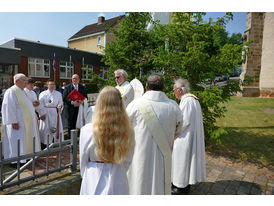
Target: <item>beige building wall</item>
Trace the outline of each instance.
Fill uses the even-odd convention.
[[[259,83],[259,79],[261,68],[262,46],[263,39],[264,19],[264,13],[262,12],[248,12],[246,18],[246,28],[244,36],[245,36],[246,41],[252,40],[252,43],[249,44],[249,48],[252,52],[252,53],[246,56],[246,60],[245,61],[242,65],[242,72],[239,78],[243,81],[245,80],[247,76],[252,77],[253,81],[251,84],[242,88],[243,91],[241,95],[245,97],[258,97],[260,94]]]
[[[97,53],[104,54],[104,48],[101,48],[101,46],[105,47],[105,33],[102,33],[100,34],[88,37],[75,40],[71,41],[68,42],[68,43],[69,48],[75,48],[79,50],[83,50],[85,51]],[[99,45],[97,45],[97,39],[99,35],[101,38],[101,44]]]
[[[274,97],[274,12],[267,12],[269,13],[265,13],[264,26],[263,36],[262,53],[261,64],[260,83],[260,96],[263,97]]]

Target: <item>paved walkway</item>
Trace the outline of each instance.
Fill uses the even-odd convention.
[[[189,194],[192,195],[245,195],[249,194],[254,195],[263,195],[261,194],[274,195],[274,170],[263,167],[260,167],[250,163],[240,162],[233,161],[227,158],[212,155],[207,153],[206,156],[207,179],[203,182],[192,186]],[[45,170],[45,158],[41,158],[40,160],[36,162],[38,169],[35,173],[39,173]],[[50,157],[49,162],[49,168],[56,168],[56,161],[57,155]],[[69,159],[69,153],[65,151],[62,155],[62,165],[68,163]],[[31,174],[31,168],[27,169],[22,176],[27,176]],[[44,178],[40,180],[40,178],[35,181],[35,183],[48,181]],[[9,168],[5,168],[7,173],[11,173],[15,169]],[[21,188],[34,183],[30,182],[25,185],[20,185]],[[4,194],[8,191],[4,192],[0,192],[0,194]],[[13,188],[7,189],[9,190]]]
[[[194,195],[254,195],[260,195],[264,194],[269,195],[274,195],[274,170],[263,167],[260,167],[250,163],[240,162],[233,161],[227,158],[214,156],[207,153],[206,156],[207,179],[203,182],[192,186],[189,194]]]

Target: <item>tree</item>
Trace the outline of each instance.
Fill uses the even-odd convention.
[[[167,25],[161,25],[157,22],[153,22],[154,26],[152,30],[146,31],[146,24],[153,21],[148,13],[129,13],[114,32],[117,38],[116,41],[109,43],[105,51],[105,63],[110,66],[110,70],[118,68],[124,68],[129,74],[130,78],[137,77],[141,67],[144,75],[153,72],[162,72],[165,80],[165,92],[169,97],[174,98],[172,93],[173,79],[180,77],[188,79],[191,85],[191,92],[199,97],[203,112],[205,131],[206,137],[220,141],[220,135],[224,132],[215,126],[216,118],[223,117],[226,110],[221,103],[229,100],[231,93],[240,91],[239,82],[227,82],[229,83],[221,88],[217,85],[211,88],[205,88],[200,85],[207,79],[214,80],[217,75],[229,74],[236,69],[241,61],[241,51],[243,46],[239,39],[239,34],[233,35],[229,38],[225,28],[226,25],[233,17],[232,13],[228,13],[223,17],[218,18],[216,22],[211,19],[207,22],[203,21],[203,17],[206,13],[172,13],[172,23]],[[145,62],[140,61],[146,56]],[[146,79],[145,75],[143,81]]]
[[[119,22],[119,26],[110,29],[115,36],[116,37],[115,41],[108,43],[105,50],[105,55],[103,59],[104,63],[109,66],[110,77],[113,71],[119,68],[121,68],[127,71],[130,79],[134,78],[139,76],[140,68],[142,68],[142,72],[146,74],[151,68],[150,65],[143,61],[142,61],[146,56],[147,51],[149,51],[151,45],[149,37],[149,32],[147,32],[146,27],[148,22],[152,21],[149,13],[136,12],[132,13],[127,13],[125,18]],[[114,80],[111,78],[110,84],[114,85]]]

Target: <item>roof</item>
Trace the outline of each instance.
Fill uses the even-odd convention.
[[[124,19],[125,15],[120,15],[120,16],[112,18],[112,19],[105,20],[104,22],[100,24],[96,23],[88,25],[83,28],[67,40],[70,41],[71,41],[75,39],[82,38],[86,36],[101,32],[108,31],[107,26],[111,27],[115,26],[118,22],[118,20]]]
[[[19,48],[19,52],[21,56],[40,58],[52,59],[55,52],[57,62],[58,61],[69,61],[71,60],[72,62],[82,64],[83,58],[84,58],[85,65],[86,64],[91,64],[97,66],[104,66],[104,62],[101,62],[102,56],[98,54],[94,53],[65,47],[37,42],[23,39],[15,38],[1,45],[0,53],[3,47],[5,47],[6,51],[6,53],[8,48]],[[15,50],[17,49],[12,49]]]
[[[21,49],[15,48],[9,48],[1,46],[0,47],[0,64],[18,64],[20,63],[20,59]]]

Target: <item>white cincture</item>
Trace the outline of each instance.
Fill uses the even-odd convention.
[[[141,113],[148,128],[152,135],[154,140],[158,146],[164,158],[165,172],[165,194],[170,196],[171,192],[171,153],[171,147],[169,144],[167,135],[159,121],[151,104],[146,100],[141,100],[139,106],[139,110]]]

